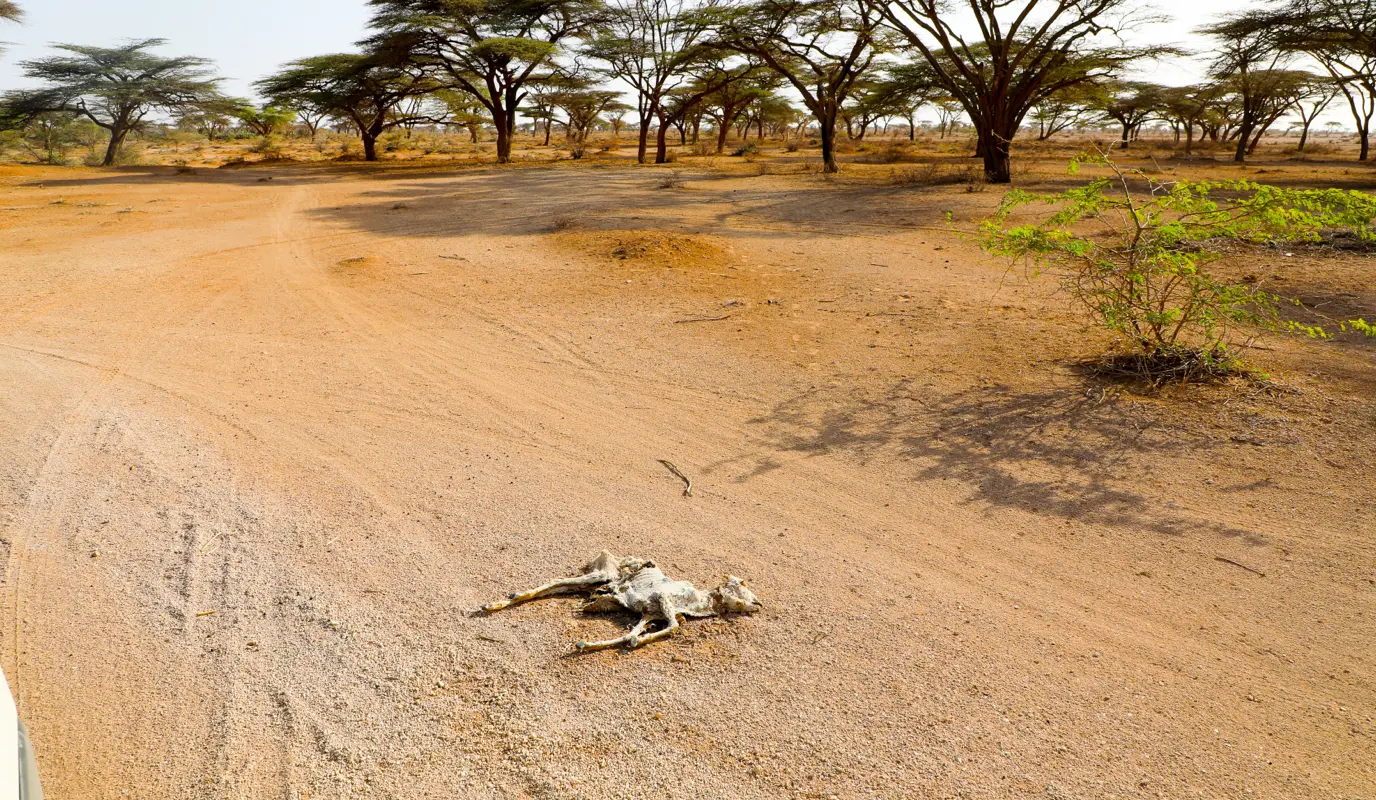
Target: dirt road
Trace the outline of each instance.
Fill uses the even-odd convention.
[[[849,188],[812,178],[691,175],[684,189],[657,189],[657,172],[629,169],[358,170],[323,167],[200,172],[6,169],[0,224],[0,523],[8,549],[0,649],[52,798],[1173,797],[1369,798],[1376,795],[1376,494],[1371,484],[1373,349],[1359,343],[1277,343],[1273,359],[1294,396],[1235,395],[1185,406],[1095,395],[1063,360],[1086,349],[1077,324],[1034,286],[1007,284],[1004,269],[935,227],[991,198],[941,191]],[[624,620],[578,616],[571,600],[540,602],[481,619],[467,616],[479,603],[568,572],[603,548],[653,558],[671,574],[712,586],[723,572],[745,576],[768,607],[755,618],[690,624],[683,635],[637,652],[568,656],[572,641],[613,632]],[[677,462],[696,482],[691,500],[657,459]]]

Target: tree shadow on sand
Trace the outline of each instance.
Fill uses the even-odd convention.
[[[956,479],[973,487],[968,503],[1015,508],[1040,514],[1111,527],[1136,527],[1167,535],[1181,535],[1200,530],[1263,545],[1261,534],[1198,518],[1144,492],[1153,470],[1170,472],[1172,460],[1203,446],[1155,422],[1149,413],[1132,403],[1107,398],[1096,388],[1085,386],[1035,392],[1018,392],[997,384],[943,395],[908,378],[878,396],[813,389],[779,404],[769,414],[749,420],[775,449],[811,455],[844,454],[868,462],[886,460],[912,463],[916,480]]]

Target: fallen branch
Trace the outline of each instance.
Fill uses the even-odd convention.
[[[683,493],[683,497],[692,497],[692,483],[689,477],[684,474],[674,463],[660,458],[658,461],[672,473],[684,482],[685,486]]]
[[[730,314],[714,317],[707,317],[691,318],[676,320],[675,324],[693,323],[702,322],[720,321],[728,319],[733,315]]]
[[[1266,577],[1265,573],[1240,563],[1224,557],[1216,556],[1213,558],[1217,561],[1229,564],[1235,566],[1262,577]]]

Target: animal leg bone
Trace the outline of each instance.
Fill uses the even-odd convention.
[[[481,607],[480,611],[489,612],[501,610],[515,604],[524,602],[544,596],[565,591],[575,591],[593,588],[608,583],[609,579],[604,575],[596,573],[586,575],[557,579],[525,592],[510,594],[507,599],[487,604]]]
[[[588,652],[612,648],[622,644],[629,644],[634,647],[638,636],[647,627],[651,620],[643,615],[633,628],[625,634],[615,639],[591,642],[587,641],[580,641],[575,644],[575,648],[581,652]]]
[[[629,644],[632,649],[671,635],[676,632],[679,626],[677,610],[670,599],[662,594],[657,597],[661,617],[666,623],[666,627],[643,636],[633,637]]]

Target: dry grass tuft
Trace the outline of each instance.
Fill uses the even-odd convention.
[[[656,188],[661,189],[680,189],[685,187],[686,183],[683,178],[681,172],[675,171],[667,175],[662,176],[656,183]]]

